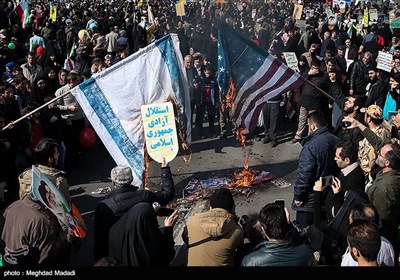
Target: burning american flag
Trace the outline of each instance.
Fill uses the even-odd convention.
[[[270,54],[236,31],[230,26],[222,21],[217,24],[219,29],[218,42],[218,82],[220,87],[221,95],[225,97],[227,104],[231,111],[231,117],[239,134],[247,134],[252,132],[255,128],[257,124],[257,120],[263,105],[266,101],[275,96],[299,87],[306,80]]]

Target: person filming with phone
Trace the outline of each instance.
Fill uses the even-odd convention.
[[[346,244],[341,241],[340,237],[343,220],[338,213],[344,211],[345,197],[349,190],[363,194],[366,196],[364,192],[364,174],[360,166],[357,161],[357,147],[349,141],[341,141],[336,145],[335,160],[337,165],[341,170],[340,175],[337,177],[331,175],[319,178],[315,183],[313,188],[314,192],[314,211],[313,224],[309,227],[307,231],[311,246],[314,251],[315,260],[316,264],[321,264],[338,265],[339,261],[339,255],[343,254],[345,249]]]
[[[358,162],[357,147],[349,141],[341,141],[336,145],[335,157],[335,161],[341,172],[338,177],[331,176],[323,177],[321,180],[321,184],[316,184],[320,181],[315,182],[314,188],[316,200],[318,195],[322,194],[323,191],[327,194],[324,202],[326,211],[326,216],[328,221],[332,220],[342,205],[344,200],[344,195],[347,190],[356,189],[364,190],[365,187],[364,174]],[[339,181],[339,183],[335,182]]]
[[[263,237],[264,241],[260,243],[255,247],[254,251],[245,256],[241,262],[241,266],[307,266],[311,265],[312,257],[312,252],[310,247],[302,241],[296,229],[291,222],[288,210],[281,204],[282,200],[278,200],[273,203],[266,204],[257,215],[257,222],[254,227],[260,232]]]

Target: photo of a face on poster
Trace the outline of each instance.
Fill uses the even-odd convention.
[[[71,228],[75,235],[79,237],[83,237],[86,236],[86,226],[83,219],[78,210],[73,203],[67,199],[61,191],[55,186],[51,180],[50,180],[34,166],[32,166],[32,192],[35,197],[43,204],[63,223],[70,228]]]

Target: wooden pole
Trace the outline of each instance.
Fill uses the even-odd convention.
[[[56,97],[49,101],[37,108],[21,117],[16,120],[12,121],[8,124],[1,130],[3,131],[9,128],[11,128],[16,124],[26,118],[42,109],[55,101],[65,96],[70,93],[70,90],[66,92],[61,94],[61,95]]]

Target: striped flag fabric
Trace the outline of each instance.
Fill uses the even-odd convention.
[[[19,16],[21,20],[22,27],[25,28],[25,27],[29,22],[29,4],[28,0],[21,0],[15,9],[16,12]]]
[[[142,49],[103,71],[93,76],[70,91],[76,98],[99,137],[117,164],[131,166],[134,176],[133,184],[143,187],[143,175],[145,168],[144,150],[145,146],[144,129],[141,117],[141,105],[172,101],[176,106],[175,116],[182,125],[186,135],[186,143],[190,144],[191,139],[190,100],[187,79],[182,56],[179,49],[179,40],[176,34],[169,34]]]
[[[233,96],[229,98],[232,102],[230,110],[232,120],[237,129],[242,131],[243,134],[248,134],[253,132],[257,125],[257,121],[263,105],[269,99],[298,87],[305,81],[305,79],[263,49],[258,46],[221,20],[218,24],[219,33],[218,42],[218,81],[222,97],[226,94],[230,89],[234,88]]]

